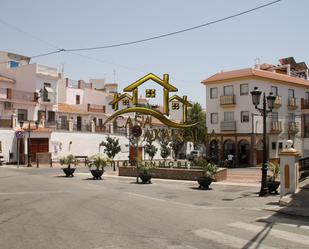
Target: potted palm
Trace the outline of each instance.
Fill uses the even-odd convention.
[[[62,167],[62,165],[67,165],[67,167],[66,168],[62,168],[63,172],[65,173],[66,177],[70,177],[68,176],[74,177],[75,168],[71,168],[71,164],[74,164],[75,160],[75,157],[71,154],[69,154],[69,155],[61,157],[59,160],[59,161]]]
[[[215,175],[217,171],[218,168],[217,165],[212,162],[207,162],[207,160],[201,157],[196,160],[196,165],[201,167],[203,171],[203,175],[201,177],[197,177],[196,180],[198,181],[199,185],[199,189],[209,189],[210,184],[215,180]]]
[[[141,178],[143,184],[149,183],[149,184],[151,183],[152,173],[152,172],[155,168],[156,167],[151,164],[148,164],[144,162],[139,162],[137,167],[138,177]]]
[[[277,190],[280,184],[280,181],[278,180],[279,176],[280,168],[279,164],[275,162],[268,162],[268,166],[271,173],[271,176],[268,176],[267,183],[268,191],[269,193],[273,193],[277,194],[278,192]]]
[[[95,155],[90,158],[90,162],[88,165],[89,168],[94,180],[97,180],[102,179],[102,176],[104,172],[104,168],[108,165],[109,159],[102,156],[103,155],[97,154],[99,155]]]

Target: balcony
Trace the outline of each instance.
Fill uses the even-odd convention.
[[[109,133],[110,131],[109,132],[109,127],[105,127],[100,125],[96,126],[95,127],[95,132]]]
[[[274,108],[276,109],[281,107],[282,103],[282,97],[280,96],[276,96],[276,98],[274,104]]]
[[[26,102],[36,102],[37,93],[33,92],[29,92],[17,90],[9,88],[0,88],[0,99],[4,99],[21,101]]]
[[[105,113],[106,111],[106,109],[104,105],[98,105],[88,104],[87,111],[90,112],[101,113]]]
[[[12,121],[11,117],[7,116],[8,117],[1,116],[0,119],[0,128],[12,128]]]
[[[299,123],[297,122],[289,122],[289,129],[288,129],[290,134],[295,134],[299,132]]]
[[[302,97],[301,102],[301,109],[309,109],[309,99],[303,99]]]
[[[220,96],[220,105],[223,107],[232,107],[236,105],[236,100],[235,95],[228,95],[224,96]]]
[[[236,131],[236,122],[235,120],[233,121],[221,121],[221,126],[220,124],[221,130],[222,131]]]
[[[297,99],[295,98],[289,98],[288,101],[288,109],[293,110],[297,109],[298,108],[297,103]]]
[[[37,66],[36,73],[44,76],[48,76],[54,78],[58,78],[59,76],[57,68],[50,67],[42,65],[37,64]]]
[[[277,134],[281,133],[282,131],[282,122],[280,121],[271,121],[271,126],[270,133]]]

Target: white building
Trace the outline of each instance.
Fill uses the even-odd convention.
[[[212,156],[217,156],[218,161],[225,160],[229,153],[234,154],[237,165],[255,165],[262,162],[262,136],[263,128],[262,117],[252,104],[252,98],[250,93],[256,86],[267,96],[271,91],[276,96],[275,107],[272,113],[268,115],[267,122],[268,153],[271,160],[278,160],[278,153],[284,146],[284,141],[291,138],[294,142],[294,147],[301,152],[304,156],[308,156],[309,152],[308,144],[306,137],[309,137],[309,116],[305,114],[309,106],[309,91],[308,70],[305,63],[296,63],[293,57],[280,60],[280,65],[276,66],[267,64],[257,65],[253,68],[248,68],[218,73],[202,81],[206,88],[207,127],[209,135],[208,153]]]

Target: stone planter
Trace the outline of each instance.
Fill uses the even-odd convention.
[[[139,176],[142,181],[143,184],[149,183],[150,185],[151,183],[152,174],[148,173],[139,173]]]
[[[75,168],[62,168],[63,172],[65,173],[66,177],[71,177],[69,176],[74,177],[74,175],[73,175],[75,171]]]
[[[96,169],[94,170],[90,170],[90,171],[92,175],[94,180],[101,180],[102,178],[102,176],[104,172],[104,170],[100,170]]]
[[[199,189],[209,189],[209,187],[213,180],[213,178],[209,177],[201,176],[203,177],[197,177],[196,180],[198,181],[199,185]]]

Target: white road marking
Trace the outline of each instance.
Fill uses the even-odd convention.
[[[255,221],[260,222],[268,223],[272,223],[278,225],[282,225],[296,228],[307,229],[309,230],[309,223],[308,222],[300,221],[299,221],[295,219],[291,219],[282,217],[278,217],[271,215],[263,217],[262,217],[255,219]],[[304,224],[304,223],[308,225],[301,225]]]
[[[198,236],[227,246],[230,248],[244,248],[251,249],[249,248],[269,249],[275,249],[275,247],[267,246],[261,244],[254,241],[244,239],[233,236],[223,233],[204,228],[197,230],[193,231],[194,234]]]
[[[293,242],[302,244],[307,245],[309,246],[309,236],[307,236],[290,232],[282,231],[283,230],[273,229],[271,228],[269,231],[269,235],[274,236],[274,237],[286,240]],[[245,223],[241,222],[237,222],[227,225],[229,226],[257,233],[264,229],[265,227]]]
[[[26,191],[22,192],[3,192],[1,193],[0,191],[0,196],[3,195],[17,195],[34,194],[50,194],[65,193],[69,193],[72,191]]]

